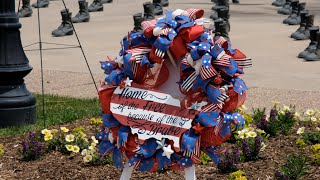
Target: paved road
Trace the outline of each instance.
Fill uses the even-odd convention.
[[[271,0],[242,0],[240,5],[231,5],[231,37],[233,46],[240,49],[254,59],[254,67],[246,71],[245,80],[252,89],[253,97],[258,98],[257,94],[271,94],[266,92],[274,92],[278,98],[285,96],[284,101],[289,101],[306,91],[313,92],[308,95],[311,101],[318,97],[320,85],[320,62],[305,62],[295,56],[307,46],[308,41],[295,41],[289,38],[290,34],[296,30],[298,26],[288,26],[281,23],[286,16],[276,14],[277,8],[270,5]],[[97,81],[103,78],[103,73],[100,69],[98,61],[106,59],[108,55],[112,57],[118,52],[120,39],[133,27],[132,14],[143,11],[142,4],[146,0],[114,0],[113,4],[105,4],[103,12],[91,13],[91,19],[90,23],[75,24],[75,27]],[[67,95],[91,97],[96,95],[82,55],[80,49],[61,49],[61,50],[44,51],[44,62],[46,86],[46,92]],[[78,45],[75,36],[57,38],[51,36],[51,31],[60,25],[61,18],[59,12],[63,7],[62,1],[51,1],[49,8],[40,9],[41,20],[42,38],[44,42]],[[35,8],[33,17],[20,19],[23,26],[21,30],[22,40],[24,46],[38,41],[37,16]],[[34,70],[27,78],[28,87],[33,91],[40,92],[39,70],[40,66],[39,53],[27,51],[27,55]],[[212,4],[210,0],[171,0],[169,9],[184,8],[191,7],[204,9],[208,18]],[[316,24],[320,26],[320,3],[316,0],[305,0],[308,9],[316,15]],[[79,11],[76,0],[66,0],[67,7],[75,14]],[[317,102],[313,101],[311,106],[320,106]],[[299,104],[307,99],[299,97]],[[265,103],[270,103],[271,99],[267,98]],[[45,45],[44,48],[57,47]],[[25,49],[33,49],[38,47],[34,46]]]

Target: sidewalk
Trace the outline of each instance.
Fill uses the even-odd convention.
[[[276,100],[286,104],[294,104],[301,108],[320,108],[320,77],[320,62],[304,62],[296,57],[299,52],[303,51],[309,42],[305,41],[294,41],[289,37],[299,26],[288,26],[281,23],[286,16],[275,13],[278,8],[271,6],[271,0],[242,0],[240,5],[231,5],[231,38],[233,47],[241,50],[253,59],[254,65],[251,69],[247,69],[244,78],[250,89],[248,93],[247,106],[263,107],[272,105],[271,101]],[[143,11],[142,4],[146,0],[114,0],[113,4],[105,4],[103,12],[91,13],[91,21],[88,23],[74,24],[97,83],[105,77],[100,67],[99,61],[104,60],[108,56],[112,57],[118,53],[121,38],[133,27],[132,14]],[[43,55],[45,87],[45,93],[79,97],[97,97],[96,92],[82,55],[80,49],[63,49],[59,50],[44,51]],[[51,31],[59,26],[61,21],[60,12],[63,7],[62,1],[50,1],[50,8],[40,9],[41,18],[42,38],[43,42],[58,43],[73,45],[77,45],[76,35],[60,38],[51,37]],[[33,92],[41,92],[40,60],[38,51],[26,51],[27,56],[34,69],[31,74],[27,76],[26,81],[29,90]],[[33,43],[38,42],[37,17],[37,10],[33,8],[34,12],[33,17],[21,19],[22,26],[21,33],[23,46]],[[171,0],[169,9],[184,8],[191,7],[204,9],[206,18],[210,15],[212,3],[208,0]],[[320,26],[320,3],[315,0],[307,0],[307,9],[316,14],[315,24]],[[78,10],[78,4],[74,1],[65,1],[74,16]],[[39,46],[33,46],[25,49],[35,49]]]

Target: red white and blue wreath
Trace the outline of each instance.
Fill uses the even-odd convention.
[[[96,136],[100,141],[98,151],[103,157],[111,153],[116,167],[123,167],[122,158],[126,159],[130,167],[132,166],[141,171],[155,171],[159,169],[184,169],[200,162],[199,158],[201,150],[208,155],[216,164],[219,160],[215,148],[226,141],[231,135],[231,127],[232,123],[238,127],[244,125],[244,116],[233,111],[243,104],[246,98],[247,87],[240,77],[244,73],[243,68],[251,65],[251,60],[239,50],[231,48],[231,43],[220,36],[215,36],[214,32],[208,27],[208,21],[202,18],[204,11],[199,9],[178,9],[172,12],[167,11],[164,17],[142,22],[143,33],[131,31],[121,42],[121,51],[115,59],[101,62],[101,67],[107,75],[99,90],[99,95],[103,112],[103,128]],[[160,90],[172,77],[176,72],[179,76],[176,88],[164,88],[183,94],[184,98],[176,99],[169,94]]]

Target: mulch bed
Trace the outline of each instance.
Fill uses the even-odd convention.
[[[82,162],[82,158],[79,154],[67,156],[63,155],[58,152],[54,152],[47,154],[40,160],[28,162],[21,161],[16,151],[20,148],[19,144],[26,135],[21,135],[21,136],[5,138],[0,138],[0,142],[4,144],[5,154],[4,156],[0,158],[0,179],[109,179],[119,179],[121,174],[121,170],[115,168],[112,164],[108,165],[93,166],[87,165]],[[298,153],[302,151],[294,143],[296,139],[295,133],[293,130],[292,135],[286,136],[280,136],[276,138],[269,138],[266,149],[261,155],[261,159],[257,161],[240,163],[238,166],[240,170],[245,171],[247,178],[256,180],[273,179],[274,172],[284,164],[288,155],[292,153]],[[161,180],[168,179],[184,179],[184,173],[181,171],[166,171],[159,173],[148,173],[134,172],[131,179],[157,179]],[[219,173],[216,167],[212,163],[207,165],[196,165],[196,173],[197,179],[228,179],[229,175]],[[309,169],[303,179],[313,180],[320,179],[320,167],[314,166],[312,164],[308,164]],[[88,119],[84,119],[64,126],[71,128],[82,126],[86,128],[87,132],[94,132],[95,128],[89,124]],[[92,135],[88,134],[89,138]]]

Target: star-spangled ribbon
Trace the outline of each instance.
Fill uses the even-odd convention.
[[[169,167],[171,164],[171,159],[169,159],[165,156],[161,155],[163,154],[163,150],[162,149],[158,149],[155,155],[155,156],[158,161],[157,160],[159,168],[162,169],[166,167]]]
[[[223,121],[223,125],[220,130],[219,134],[223,137],[227,136],[225,135],[230,135],[231,132],[230,127],[232,123],[236,125],[238,129],[238,127],[242,127],[244,125],[245,121],[244,117],[239,113],[225,113],[224,116]]]
[[[246,85],[242,79],[240,78],[233,78],[231,81],[235,92],[241,95],[242,95],[244,91],[248,89]]]
[[[122,161],[121,163],[122,158],[122,154],[120,150],[116,148],[115,148],[113,152],[113,156],[112,158],[114,163],[117,168],[122,168],[124,167]]]
[[[199,123],[203,126],[206,127],[210,127],[217,126],[219,123],[220,116],[220,112],[218,111],[212,111],[210,112],[201,112],[198,116],[195,121]]]
[[[102,69],[106,72],[103,72],[108,75],[114,70],[118,68],[118,63],[117,63],[113,61],[100,61],[101,69]]]
[[[127,54],[123,57],[124,67],[123,65],[123,70],[124,74],[128,76],[131,79],[133,79],[132,64],[132,54]]]
[[[122,80],[124,75],[122,71],[119,69],[115,69],[117,70],[113,70],[105,79],[105,81],[112,85],[117,86],[121,83]]]
[[[190,152],[193,152],[197,141],[198,140],[198,136],[195,134],[194,134],[192,130],[185,132],[182,137],[181,149],[182,151],[186,151],[186,150]]]
[[[129,39],[130,41],[129,42],[131,46],[147,45],[151,45],[151,42],[142,34],[144,33],[138,32],[133,32],[133,30],[130,34],[130,39]]]
[[[140,163],[139,164],[138,170],[143,171],[141,172],[149,171],[155,163],[153,158],[151,157],[147,158],[145,158],[141,159]]]
[[[111,128],[119,125],[120,124],[118,120],[114,118],[112,114],[104,114],[102,115],[103,123],[104,127]]]
[[[207,147],[200,149],[209,156],[213,161],[217,166],[219,162],[219,156],[217,155],[216,148],[213,146],[209,146],[211,147]]]
[[[119,128],[118,133],[118,142],[120,145],[124,145],[126,143],[128,138],[128,134],[130,133],[130,127],[126,126],[121,126],[123,127]]]
[[[156,142],[157,141],[153,138],[149,139],[148,139],[143,142],[145,143],[141,145],[140,148],[139,152],[145,157],[150,157],[154,154],[156,149],[158,145]]]

